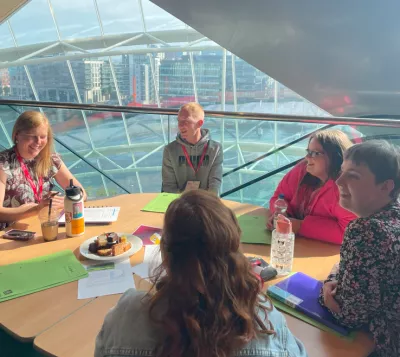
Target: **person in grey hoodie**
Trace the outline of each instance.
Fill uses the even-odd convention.
[[[188,189],[196,189],[198,188],[212,191],[218,195],[222,179],[222,173],[223,153],[221,144],[212,140],[208,129],[201,129],[204,122],[204,109],[197,103],[190,102],[182,106],[178,114],[178,126],[179,132],[176,139],[164,148],[162,170],[162,191],[170,193],[178,193]]]

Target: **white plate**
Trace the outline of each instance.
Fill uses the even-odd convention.
[[[92,260],[105,261],[115,261],[127,258],[136,253],[142,248],[143,244],[142,240],[138,237],[131,234],[125,233],[121,233],[117,232],[118,236],[120,237],[124,235],[131,244],[131,248],[127,251],[122,254],[115,256],[100,256],[96,254],[89,252],[89,244],[96,240],[97,236],[88,239],[81,244],[80,249],[80,254],[85,257]]]

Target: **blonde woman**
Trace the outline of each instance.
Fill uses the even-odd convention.
[[[15,123],[12,134],[12,139],[15,145],[11,148],[0,153],[0,228],[4,229],[9,223],[38,214],[39,210],[49,204],[50,192],[53,188],[52,179],[54,178],[62,188],[68,187],[70,179],[73,179],[75,185],[82,187],[63,162],[58,154],[54,153],[54,142],[52,130],[45,115],[36,111],[26,111],[19,116]],[[53,199],[53,208],[63,208],[63,198],[56,195]],[[84,190],[84,198],[86,201],[86,194]]]

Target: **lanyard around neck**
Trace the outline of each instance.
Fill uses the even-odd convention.
[[[204,146],[202,154],[199,161],[196,169],[195,169],[193,164],[187,151],[186,147],[183,145],[181,145],[187,162],[194,172],[196,174],[200,168],[204,160],[208,146],[208,141]]]
[[[38,178],[38,188],[35,184],[31,176],[27,167],[22,158],[17,150],[16,151],[16,155],[19,162],[22,170],[26,179],[30,185],[34,194],[34,195],[36,202],[40,202],[42,198],[43,184],[43,178],[41,177]]]

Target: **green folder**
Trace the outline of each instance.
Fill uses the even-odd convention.
[[[161,213],[165,213],[170,203],[180,196],[180,194],[164,193],[160,193],[156,198],[151,201],[143,208],[142,207],[142,211],[153,212]]]
[[[0,302],[6,301],[12,299],[50,288],[71,282],[88,276],[87,271],[77,259],[71,250],[65,250],[56,253],[31,259],[8,265],[0,266]]]
[[[241,240],[242,243],[265,244],[271,244],[272,234],[269,230],[266,229],[266,222],[264,216],[250,215],[243,215],[238,217],[238,221],[242,231]]]
[[[313,326],[322,330],[336,335],[342,338],[350,341],[354,340],[355,336],[355,332],[350,332],[349,335],[343,335],[336,331],[313,319],[304,314],[297,310],[273,298],[269,297],[272,301],[274,306],[278,309],[287,313],[288,314],[293,316]]]

